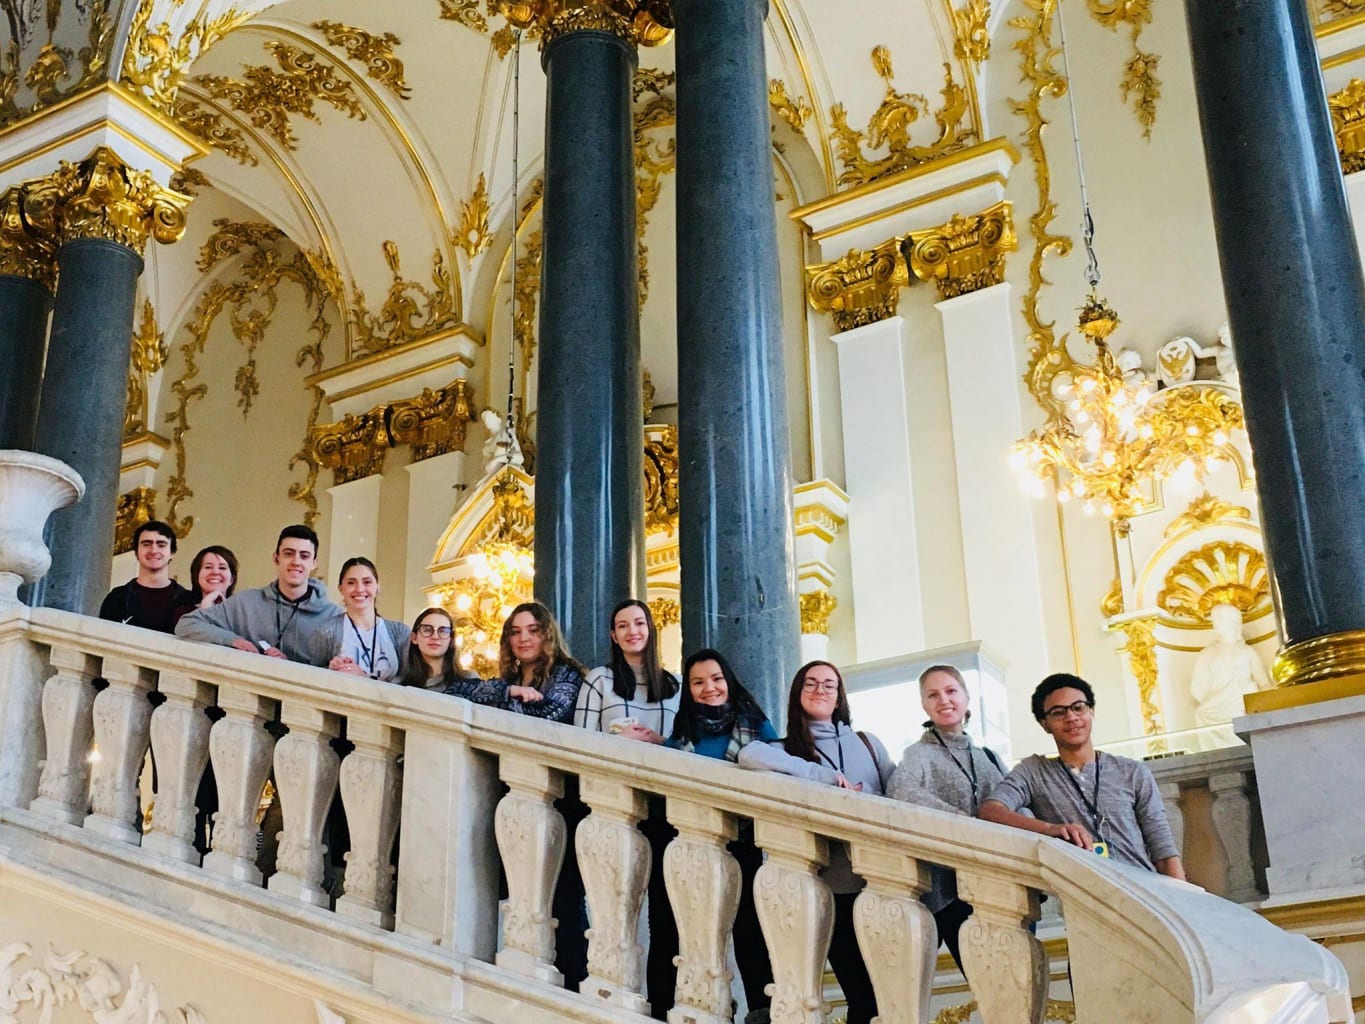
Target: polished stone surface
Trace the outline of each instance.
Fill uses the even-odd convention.
[[[53,563],[50,573],[34,587],[29,599],[35,604],[94,614],[108,588],[118,492],[124,412],[137,279],[143,267],[141,258],[129,248],[107,241],[82,239],[68,243],[58,252],[59,282],[54,304],[46,370],[41,395],[35,439],[35,450],[68,463],[86,482],[85,500],[52,516],[48,534]]]
[[[786,405],[769,112],[763,42],[764,0],[679,0],[675,1],[677,85],[677,260],[681,574],[684,653],[706,646],[719,649],[779,726],[790,676],[800,656],[792,526],[792,474]]]
[[[537,406],[535,593],[557,616],[574,655],[592,665],[605,657],[612,607],[627,597],[644,597],[643,424],[630,89],[636,54],[625,43],[603,32],[575,32],[558,38],[546,48],[547,102],[546,155]]]
[[[32,447],[37,415],[48,314],[52,299],[46,288],[37,282],[17,276],[0,275],[0,449],[27,449]]]
[[[1365,290],[1309,16],[1302,0],[1258,0],[1254,3],[1220,4],[1185,0],[1220,258],[1270,561],[1275,571],[1287,641],[1365,627],[1365,533],[1359,525],[1365,499]]]

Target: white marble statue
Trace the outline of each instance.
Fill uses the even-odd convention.
[[[1225,320],[1220,326],[1218,332],[1218,344],[1204,351],[1206,355],[1213,355],[1216,360],[1216,367],[1221,379],[1228,384],[1234,387],[1240,388],[1239,375],[1235,359],[1233,341],[1229,322]]]
[[[1196,703],[1195,722],[1197,727],[1224,727],[1206,735],[1200,745],[1202,749],[1227,746],[1237,742],[1227,724],[1231,719],[1244,715],[1243,694],[1271,688],[1273,684],[1261,659],[1244,639],[1242,613],[1235,605],[1217,604],[1210,610],[1210,621],[1216,638],[1196,656],[1191,683],[1191,694]]]

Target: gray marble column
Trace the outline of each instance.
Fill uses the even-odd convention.
[[[546,143],[537,407],[535,594],[556,615],[576,656],[592,665],[606,654],[611,610],[621,599],[644,596],[643,422],[640,356],[634,172],[630,88],[637,57],[632,44],[606,31],[572,31],[553,37],[544,47],[543,64],[547,78]]]
[[[32,449],[39,401],[48,316],[52,298],[48,288],[40,282],[21,276],[0,275],[0,449]]]
[[[1365,534],[1360,525],[1365,499],[1365,290],[1308,11],[1302,0],[1261,0],[1223,4],[1186,0],[1193,64],[1221,265],[1268,549],[1280,594],[1288,643],[1365,628]]]
[[[677,86],[677,266],[682,622],[685,653],[708,645],[721,650],[776,723],[780,719],[789,678],[800,655],[792,515],[792,475],[786,406],[773,172],[763,39],[767,0],[674,0]]]
[[[32,603],[94,615],[109,586],[131,342],[134,323],[136,282],[144,263],[139,255],[129,247],[104,239],[78,238],[63,244],[57,256],[59,274],[35,437],[35,450],[68,463],[86,482],[85,500],[52,516],[48,533],[53,562],[49,573],[30,593]]]

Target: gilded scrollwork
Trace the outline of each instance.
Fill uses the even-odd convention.
[[[843,332],[896,316],[901,289],[911,281],[902,251],[901,238],[894,238],[868,251],[853,249],[838,260],[806,267],[808,300],[815,311],[832,313],[838,331]]]
[[[481,9],[480,0],[440,0],[440,19],[452,21],[481,33],[485,32],[489,29],[489,24]]]
[[[802,635],[828,635],[830,618],[838,604],[837,599],[826,590],[820,589],[799,594],[799,603],[801,630]]]
[[[130,25],[121,73],[122,81],[135,89],[158,110],[170,111],[174,107],[177,92],[190,65],[206,53],[212,45],[251,16],[232,7],[214,19],[194,18],[177,31],[166,20],[153,27],[150,22],[156,0],[141,0]]]
[[[1012,219],[1012,205],[1007,201],[1003,201],[979,213],[968,217],[954,215],[946,225],[910,233],[903,244],[906,260],[912,272],[921,280],[935,282],[942,299],[952,298],[1004,282],[1005,254],[1018,246]]]
[[[647,533],[666,532],[672,536],[677,527],[679,508],[679,461],[677,427],[668,425],[659,430],[652,430],[646,440],[644,455],[645,523]]]
[[[653,617],[656,629],[662,629],[681,622],[681,606],[677,600],[662,597],[650,600],[648,604]]]
[[[1168,538],[1185,531],[1227,520],[1240,520],[1249,522],[1251,518],[1251,509],[1245,506],[1234,505],[1206,492],[1191,501],[1185,512],[1175,518],[1165,529],[1164,536]]]
[[[814,112],[805,97],[789,95],[785,82],[780,79],[770,79],[768,92],[769,104],[773,111],[797,132],[802,133],[807,122]]]
[[[133,550],[133,533],[141,525],[156,518],[156,490],[146,486],[140,486],[119,496],[117,502],[113,554],[117,555]]]
[[[1140,709],[1145,735],[1156,735],[1165,731],[1158,676],[1157,645],[1155,637],[1156,615],[1132,619],[1112,627],[1123,634],[1126,643],[1118,650],[1128,655],[1129,668],[1138,685]]]
[[[538,302],[540,279],[540,269],[543,256],[543,238],[541,230],[537,228],[526,239],[523,251],[516,259],[515,264],[513,295],[513,331],[516,344],[521,356],[521,373],[524,380],[528,374],[534,358],[537,340],[536,314]]]
[[[244,134],[221,113],[184,96],[179,96],[171,106],[171,115],[181,127],[210,146],[245,166],[257,166],[260,160],[251,149]]]
[[[0,195],[0,274],[21,277],[36,281],[51,291],[55,286],[55,246],[50,236],[31,222],[24,210],[24,187],[13,186]]]
[[[676,105],[674,97],[666,91],[676,81],[673,72],[659,72],[652,69],[640,69],[634,76],[632,91],[635,108],[633,115],[633,139],[636,191],[636,237],[638,264],[638,301],[642,309],[649,294],[649,252],[644,240],[649,215],[657,204],[661,192],[662,178],[676,169],[676,139],[670,134],[664,138],[658,137],[676,124]],[[652,97],[642,104],[646,96]]]
[[[1346,87],[1327,98],[1335,137],[1343,174],[1351,174],[1365,169],[1365,81],[1353,77]]]
[[[194,198],[198,196],[200,189],[211,187],[212,183],[204,173],[195,167],[184,167],[174,173],[170,180],[170,187],[174,190]]]
[[[1156,104],[1161,94],[1161,83],[1156,73],[1161,58],[1156,54],[1143,51],[1138,44],[1143,28],[1151,22],[1151,0],[1086,0],[1089,11],[1095,20],[1109,30],[1115,31],[1124,26],[1129,28],[1132,54],[1124,66],[1120,87],[1125,102],[1133,101],[1135,114],[1143,130],[1144,137],[1149,138],[1156,119]]]
[[[954,33],[954,54],[960,60],[973,62],[979,67],[987,61],[990,55],[989,21],[991,14],[990,0],[966,0],[961,6],[952,10]]]
[[[163,333],[159,331],[155,311],[150,299],[144,299],[139,322],[132,337],[127,401],[125,406],[124,433],[125,440],[147,430],[150,419],[149,398],[153,376],[162,370],[170,350]]]
[[[402,41],[390,31],[378,36],[363,29],[327,20],[312,23],[312,28],[322,33],[330,46],[342,48],[350,59],[365,65],[367,75],[384,86],[401,100],[411,99],[412,90],[405,78],[404,62],[393,51]]]
[[[352,320],[353,355],[376,353],[458,326],[459,313],[455,306],[454,284],[440,250],[433,251],[431,288],[403,278],[397,243],[385,239],[381,248],[392,275],[392,281],[384,303],[376,313],[370,314],[363,291],[353,283]]]
[[[493,6],[514,28],[539,31],[544,46],[563,35],[578,31],[595,31],[611,33],[635,45],[657,46],[671,39],[673,27],[671,8],[667,0],[497,0]]]
[[[951,66],[944,63],[945,81],[942,107],[931,113],[929,101],[923,95],[898,92],[895,88],[891,53],[885,46],[878,46],[872,52],[873,67],[886,84],[886,95],[869,120],[865,130],[855,130],[849,125],[843,104],[834,105],[830,112],[837,153],[845,168],[837,179],[840,186],[859,186],[882,179],[964,148],[976,138],[976,131],[970,124],[962,126],[970,108],[966,90],[955,82]],[[930,115],[938,125],[939,137],[927,145],[913,144],[911,137],[911,126]],[[888,154],[880,157],[865,153],[864,144],[874,152],[885,149]]]
[[[1207,623],[1211,608],[1219,604],[1235,605],[1245,616],[1263,610],[1269,603],[1269,575],[1264,553],[1241,541],[1218,540],[1186,553],[1167,572],[1157,599],[1158,606],[1172,618],[1193,623]]]
[[[454,244],[462,248],[471,261],[491,246],[493,240],[490,225],[491,206],[485,174],[481,173],[471,197],[461,201],[461,216],[453,237]]]
[[[46,3],[47,41],[40,47],[26,70],[22,68],[22,56],[37,23],[17,14],[9,18],[10,38],[4,57],[4,70],[0,77],[0,128],[103,82],[114,39],[114,19],[109,10],[109,0],[88,0],[76,5],[76,13],[85,26],[85,44],[75,51],[53,41],[64,5],[56,2]],[[31,97],[26,106],[17,100],[20,83],[28,87]],[[30,9],[36,15],[38,5]]]
[[[284,148],[292,150],[298,146],[292,122],[293,114],[321,124],[316,108],[316,101],[324,102],[353,119],[365,120],[367,115],[350,81],[338,77],[330,64],[319,61],[317,55],[285,43],[272,40],[264,45],[275,58],[280,70],[263,65],[245,65],[240,79],[208,74],[196,76],[195,81],[214,99],[227,104],[247,118],[253,126],[271,136]]]
[[[387,409],[381,405],[365,413],[345,415],[338,423],[316,425],[310,431],[313,456],[319,466],[333,469],[334,484],[343,484],[382,472],[385,455],[391,445],[387,427]]]
[[[388,405],[389,438],[392,445],[407,444],[412,445],[414,462],[464,449],[468,424],[473,421],[473,392],[467,381],[461,377],[440,390],[425,389],[415,398],[398,400]]]

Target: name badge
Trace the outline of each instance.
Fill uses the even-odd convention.
[[[1092,844],[1092,852],[1104,858],[1109,858],[1110,854],[1109,843],[1100,841]]]

